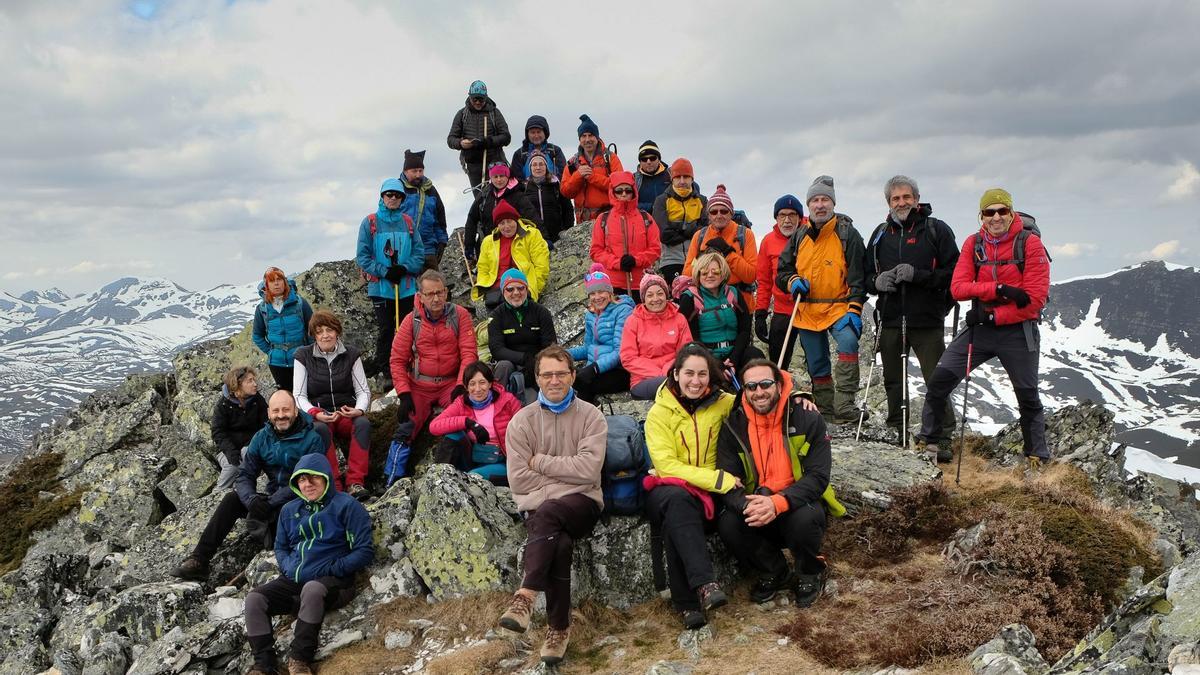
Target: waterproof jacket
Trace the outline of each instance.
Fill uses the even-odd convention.
[[[780,253],[775,282],[779,290],[790,293],[791,281],[799,276],[809,281],[810,291],[800,299],[801,307],[796,312],[794,326],[805,330],[820,331],[827,329],[848,312],[860,314],[866,298],[865,283],[865,247],[861,236],[853,226],[852,220],[844,214],[835,214],[834,218],[818,229],[810,225],[798,227]]]
[[[609,205],[610,175],[624,170],[617,153],[607,153],[605,142],[601,139],[597,142],[596,152],[589,161],[581,145],[575,155],[569,158],[562,179],[562,194],[574,200],[576,223],[585,221],[581,209],[600,209]],[[578,165],[589,162],[594,170],[586,180],[578,171]]]
[[[401,205],[401,210],[407,213],[413,218],[428,254],[432,254],[432,247],[449,242],[444,203],[432,181],[424,175],[417,186],[411,183],[403,175],[400,179],[403,185],[406,196]]]
[[[757,287],[754,306],[755,310],[770,310],[774,313],[791,314],[794,304],[789,293],[779,290],[775,283],[779,255],[788,242],[788,237],[782,234],[776,223],[770,231],[764,236],[757,253],[756,272]],[[799,226],[807,225],[807,218],[803,218]]]
[[[950,282],[959,254],[953,230],[941,220],[931,217],[932,206],[923,203],[914,208],[904,224],[897,224],[891,216],[874,231],[866,247],[865,285],[868,292],[881,296],[878,304],[884,328],[900,328],[902,315],[907,316],[907,327],[917,328],[940,327],[944,325],[946,311],[950,308],[949,299]],[[914,278],[901,289],[881,295],[875,286],[876,276],[903,263],[914,266]]]
[[[518,509],[525,512],[536,510],[546,501],[574,494],[584,494],[603,508],[601,477],[607,443],[608,422],[598,408],[576,396],[564,412],[557,415],[537,402],[524,407],[513,416],[506,433],[507,451],[506,469],[512,496]]]
[[[638,196],[638,208],[647,212],[651,212],[658,197],[671,187],[671,175],[667,166],[660,161],[659,170],[652,174],[647,175],[639,169],[634,172],[636,189]]]
[[[491,98],[487,97],[483,109],[478,112],[471,108],[469,96],[464,105],[455,115],[447,139],[448,146],[452,149],[460,151],[460,162],[464,167],[469,164],[479,164],[483,162],[485,147],[488,165],[498,162],[508,163],[503,149],[511,142],[511,136],[506,120]],[[462,139],[481,140],[482,144],[476,143],[469,149],[462,149]],[[484,132],[484,119],[487,119],[486,136]]]
[[[679,478],[700,489],[724,494],[734,487],[733,477],[717,467],[717,441],[722,422],[730,413],[736,397],[717,388],[708,393],[694,413],[689,413],[666,383],[658,388],[654,403],[647,414],[645,425],[645,437],[650,456],[656,472],[660,478]]]
[[[549,248],[540,231],[531,220],[520,219],[510,249],[513,264],[527,276],[530,297],[535,301],[539,298],[547,283],[549,275]],[[479,253],[476,284],[472,289],[472,299],[478,301],[482,296],[480,289],[490,289],[497,284],[502,274],[499,269],[501,238],[500,232],[498,228],[484,238]]]
[[[412,312],[403,319],[394,339],[390,359],[390,369],[397,393],[411,392],[415,381],[440,383],[449,380],[460,381],[467,366],[478,360],[476,339],[470,313],[464,308],[453,303],[446,304],[441,316],[433,319],[419,302]],[[420,322],[415,348],[413,339],[414,321]]]
[[[557,241],[561,232],[574,225],[574,211],[570,200],[561,194],[561,184],[558,178],[549,174],[541,183],[527,178],[521,186],[533,214],[532,219],[538,226],[547,242],[552,243]]]
[[[1035,234],[1029,234],[1025,247],[1025,268],[1023,273],[1015,262],[997,265],[975,265],[977,243],[982,245],[981,253],[985,261],[1013,261],[1015,236],[1023,227],[1020,215],[1014,212],[1014,220],[1008,232],[996,243],[990,243],[983,228],[966,238],[952,278],[951,289],[954,299],[961,301],[978,299],[983,307],[994,314],[996,325],[1005,325],[1038,320],[1048,298],[1050,272],[1049,261],[1040,237]],[[1021,288],[1030,296],[1030,302],[1024,309],[996,293],[998,283]]]
[[[263,282],[259,283],[258,292],[262,300],[255,311],[252,333],[254,343],[268,358],[269,365],[279,367],[291,367],[295,351],[302,346],[311,343],[312,339],[308,333],[307,327],[313,311],[308,302],[298,295],[294,280],[288,279],[289,292],[280,309],[276,310],[273,304],[265,300],[266,289]]]
[[[493,407],[493,423],[496,436],[489,439],[488,444],[498,445],[502,453],[506,453],[506,431],[514,415],[523,407],[521,402],[511,393],[506,390],[498,381],[492,384],[493,402],[489,405]],[[439,436],[443,436],[453,433],[467,431],[467,420],[477,420],[477,412],[467,401],[467,393],[453,399],[450,403],[430,424],[430,433]]]
[[[262,395],[257,393],[243,401],[230,393],[227,386],[223,385],[221,394],[215,403],[211,426],[211,437],[218,450],[223,454],[230,464],[235,466],[241,463],[241,448],[246,447],[252,438],[268,421],[268,405]]]
[[[750,343],[752,317],[742,293],[730,292],[728,284],[723,284],[718,290],[712,291],[702,288],[683,292],[675,302],[688,321],[693,340],[703,344],[712,351],[719,360],[730,359],[733,364],[741,364],[745,350]]]
[[[566,158],[561,148],[557,145],[549,142],[550,134],[548,123],[544,117],[539,115],[532,115],[528,120],[525,126],[526,130],[525,136],[519,148],[514,152],[510,169],[512,176],[522,180],[528,179],[530,175],[529,168],[529,161],[534,151],[541,151],[548,163],[548,174],[561,179],[566,163]],[[528,137],[528,129],[535,126],[543,128],[546,132],[546,139],[539,145],[533,144]]]
[[[375,223],[373,228],[370,214],[361,221],[357,241],[356,262],[368,278],[368,296],[385,299],[395,299],[397,291],[400,298],[412,297],[417,291],[416,276],[423,268],[426,248],[413,219],[405,210],[406,197],[395,211],[386,207],[381,197],[374,218]],[[402,265],[408,272],[397,287],[384,278],[391,265]],[[403,183],[398,179],[389,179],[383,183],[383,191],[392,190],[404,193]]]
[[[774,431],[784,435],[784,445],[787,449],[793,482],[775,493],[778,511],[797,509],[820,499],[829,513],[837,517],[845,515],[845,508],[837,500],[830,482],[832,463],[830,439],[824,419],[819,412],[806,410],[795,402],[791,395],[791,388],[787,385],[778,404],[786,406],[782,418],[787,423]],[[751,421],[741,397],[723,424],[717,442],[717,467],[740,479],[745,487],[729,489],[721,498],[726,507],[738,513],[744,511],[747,494],[752,494],[760,488],[750,433]],[[779,508],[777,497],[786,501],[785,508]]]
[[[648,213],[639,210],[636,205],[636,187],[634,202],[618,202],[612,191],[615,185],[633,185],[632,175],[624,171],[613,174],[609,191],[612,208],[596,217],[593,223],[590,251],[591,260],[604,265],[615,289],[636,290],[646,270],[652,268],[662,254],[658,226]],[[636,265],[629,273],[620,269],[621,257],[628,253],[634,257]]]
[[[337,490],[331,475],[331,466],[323,454],[306,455],[298,462],[289,482],[291,490],[297,497],[286,504],[279,514],[274,548],[281,575],[298,584],[328,576],[346,578],[367,567],[374,559],[373,529],[370,517],[365,507],[355,499]],[[321,497],[313,501],[305,499],[299,488],[297,478],[306,474],[323,476],[326,480],[326,488]]]
[[[275,508],[283,505],[293,497],[288,484],[290,476],[300,458],[311,453],[324,454],[327,449],[308,414],[300,410],[295,422],[285,432],[277,432],[269,422],[260,429],[251,440],[245,457],[241,459],[240,472],[235,482],[235,489],[241,502],[248,508],[257,495],[257,482],[260,472],[268,476],[267,491],[269,502]]]
[[[568,349],[573,359],[597,364],[600,373],[606,372],[620,365],[620,344],[625,323],[632,312],[634,304],[630,296],[618,296],[598,314],[590,310],[586,310],[584,316],[585,332],[583,344]]]
[[[502,302],[491,312],[491,320],[488,324],[488,347],[493,359],[499,361],[506,360],[525,369],[528,377],[532,377],[533,357],[542,349],[557,342],[557,338],[552,315],[544,306],[528,299],[522,307],[514,308],[507,302]]]
[[[707,242],[717,237],[724,239],[730,246],[732,250],[724,257],[731,271],[728,283],[735,286],[742,294],[747,307],[754,307],[754,286],[757,274],[757,251],[755,237],[750,229],[731,220],[720,232],[714,227],[707,225],[697,231],[692,237],[684,263],[683,274],[699,278],[692,268],[694,260],[707,248]]]
[[[663,311],[652,312],[643,304],[637,305],[625,323],[621,340],[620,361],[625,370],[629,372],[632,386],[648,379],[666,375],[679,351],[692,339],[690,327],[686,319],[673,303],[668,302]]]
[[[524,218],[533,220],[534,212],[524,192],[516,179],[511,179],[504,187],[498,190],[490,184],[476,197],[467,214],[464,235],[464,245],[468,254],[473,259],[477,258],[482,240],[493,232],[495,225],[491,215],[501,199],[507,202]]]
[[[659,226],[663,250],[659,265],[684,265],[687,246],[694,234],[708,224],[707,205],[707,197],[700,194],[698,185],[693,181],[692,192],[686,197],[681,197],[671,185],[656,199],[652,208],[652,215]]]
[[[355,347],[345,345],[339,338],[332,353],[328,354],[322,353],[315,344],[306,346],[297,351],[295,358],[294,396],[299,407],[313,415],[323,411],[331,413],[346,404],[366,412],[370,403],[370,393],[360,353]]]

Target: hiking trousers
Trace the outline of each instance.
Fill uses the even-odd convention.
[[[999,359],[1011,382],[1017,400],[1024,455],[1048,459],[1050,455],[1045,436],[1045,415],[1038,391],[1038,374],[1040,350],[1040,334],[1037,324],[1027,322],[1028,330],[1023,323],[999,326],[979,325],[966,329],[956,336],[941,358],[929,382],[926,400],[922,414],[922,426],[917,438],[933,443],[940,434],[945,409],[950,393],[965,376],[968,345],[973,339],[971,363],[972,370],[994,358]]]
[[[651,524],[652,532],[660,532],[663,542],[668,580],[673,606],[680,611],[700,611],[701,605],[696,589],[717,579],[707,548],[706,523],[703,503],[681,486],[660,485],[646,493],[645,512]]]
[[[570,626],[570,587],[572,555],[575,541],[589,535],[599,518],[602,507],[596,502],[582,493],[544,501],[537,509],[526,514],[527,539],[524,552],[524,572],[523,588],[544,592],[546,596],[547,622],[550,628],[565,630]]]
[[[310,663],[314,661],[320,630],[325,614],[348,604],[356,596],[351,582],[331,575],[300,584],[285,576],[280,576],[255,588],[247,594],[244,606],[246,633],[252,645],[256,665],[273,670],[273,644],[271,617],[277,615],[297,615],[297,621],[293,628],[293,640],[290,651],[291,658]]]
[[[905,360],[903,354],[901,328],[883,327],[880,334],[880,347],[884,388],[887,398],[888,412],[886,425],[899,430],[904,424],[903,399],[903,375],[905,371]],[[945,349],[942,327],[932,328],[907,328],[907,340],[909,349],[917,358],[927,390],[930,380]],[[944,411],[938,441],[948,441],[954,437],[955,419],[951,404],[947,401]]]
[[[206,563],[210,562],[225,539],[239,520],[247,517],[249,512],[235,490],[226,492],[204,529],[191,556]],[[280,505],[272,508],[267,527],[269,532],[274,533]]]
[[[784,355],[782,370],[789,371],[795,345],[799,337],[799,331],[793,328],[785,347],[784,338],[788,331],[791,315],[772,312],[768,327],[768,344],[769,360],[774,363],[780,363],[779,357],[782,351]]]
[[[313,424],[324,439],[325,435],[320,433],[320,428],[325,427],[329,436],[327,456],[332,469],[332,478],[339,491],[350,485],[363,485],[368,471],[371,425],[365,414],[354,418],[339,417],[333,422],[328,424],[314,419]],[[349,437],[349,446],[347,457],[347,470],[344,486],[340,481],[336,447],[333,441],[335,437]]]
[[[444,408],[450,404],[450,396],[455,386],[460,383],[454,377],[447,377],[438,382],[415,378],[410,380],[410,392],[413,402],[413,408],[409,420],[401,420],[395,436],[411,443],[421,432],[431,416],[435,405]]]
[[[594,376],[577,376],[574,387],[581,399],[594,404],[596,395],[624,392],[629,390],[630,384],[630,375],[626,370],[618,365],[612,369]]]
[[[390,377],[390,354],[397,326],[396,311],[397,302],[392,298],[370,297],[378,331],[373,362],[376,370]],[[399,322],[403,320],[413,309],[415,295],[399,299]]]
[[[827,514],[823,503],[814,501],[797,508],[786,511],[764,526],[752,527],[746,524],[743,514],[732,509],[725,508],[718,518],[718,531],[722,539],[737,558],[744,574],[752,569],[764,575],[780,577],[788,573],[788,563],[781,550],[784,546],[790,549],[797,564],[797,573],[814,574],[825,568],[818,559],[826,530]]]
[[[269,369],[276,384],[277,389],[291,391],[293,390],[294,367],[288,367],[268,365]]]

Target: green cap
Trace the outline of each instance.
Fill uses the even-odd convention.
[[[1009,192],[1001,188],[991,188],[984,192],[980,200],[980,211],[993,204],[1003,204],[1011,210],[1013,206],[1012,198]]]

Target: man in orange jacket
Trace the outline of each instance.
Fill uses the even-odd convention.
[[[800,200],[792,194],[781,196],[774,204],[775,226],[765,235],[758,252],[757,265],[757,284],[754,323],[755,334],[767,347],[771,362],[780,363],[780,353],[784,354],[783,365],[788,368],[791,361],[797,334],[793,332],[784,346],[784,339],[795,303],[789,294],[777,288],[774,282],[779,256],[792,234],[802,223],[807,224]]]
[[[693,235],[685,260],[683,274],[693,276],[692,264],[696,257],[708,250],[715,250],[723,256],[731,271],[729,282],[741,292],[747,308],[754,306],[754,294],[756,275],[757,251],[754,234],[750,229],[732,220],[734,210],[732,201],[723,184],[719,184],[707,203],[708,224]]]
[[[592,220],[605,208],[609,206],[610,175],[624,169],[616,153],[609,153],[604,142],[599,136],[598,127],[586,114],[580,116],[581,123],[578,128],[579,144],[578,152],[568,160],[561,182],[561,194],[574,200],[576,224]]]

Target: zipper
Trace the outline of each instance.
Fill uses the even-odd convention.
[[[299,583],[302,569],[304,565],[307,554],[311,549],[315,543],[317,537],[316,530],[313,526],[314,520],[320,512],[320,508],[319,504],[313,504],[311,513],[307,520],[309,528],[307,537],[305,534],[303,522],[298,526],[303,539],[299,546],[300,558],[294,577],[295,582]],[[319,520],[317,523],[323,533],[323,526]]]

